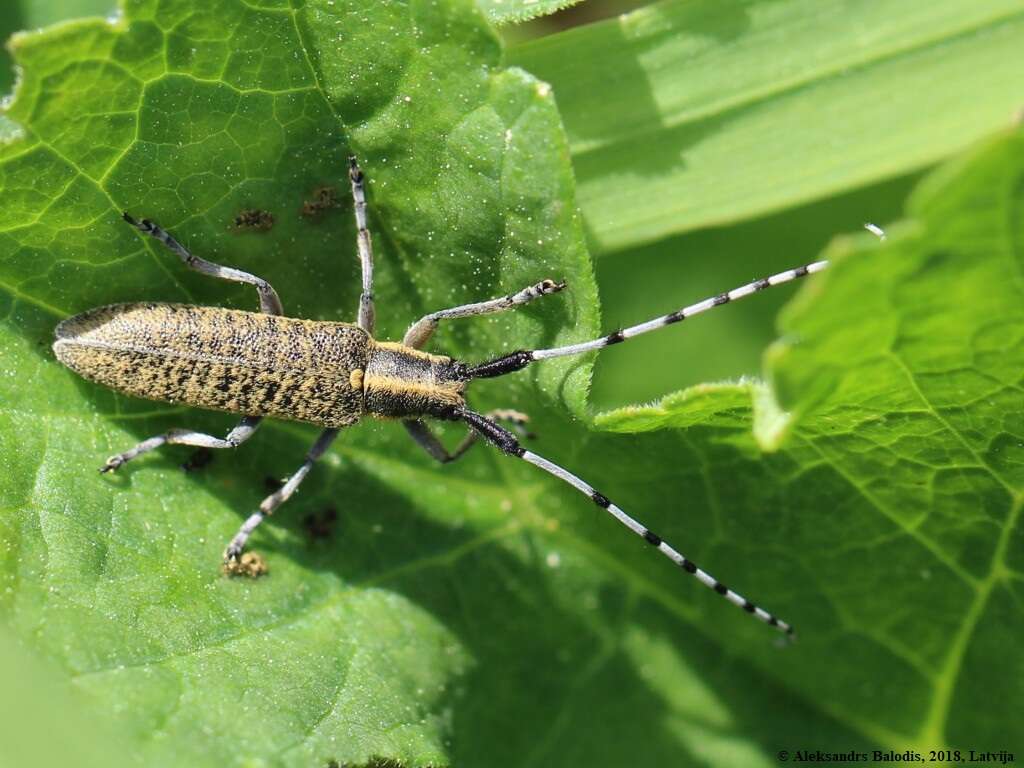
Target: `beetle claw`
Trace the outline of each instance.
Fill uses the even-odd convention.
[[[103,466],[98,469],[101,474],[115,471],[124,464],[124,460],[119,454],[108,458]]]

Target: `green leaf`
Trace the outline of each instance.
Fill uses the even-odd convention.
[[[732,2],[667,0],[621,17],[554,35],[513,48],[510,59],[553,85],[570,138],[585,225],[597,252],[615,252],[676,233],[757,216],[923,168],[1007,123],[1022,104],[1017,74],[1024,65],[1024,11],[1015,0],[986,0],[937,6],[929,0]]]
[[[311,429],[269,424],[243,454],[218,456],[210,472],[188,478],[178,469],[184,450],[146,458],[112,481],[95,473],[104,456],[176,425],[223,433],[229,418],[121,398],[87,384],[56,364],[49,349],[57,320],[96,305],[144,299],[255,307],[253,291],[188,272],[169,252],[120,221],[122,209],[157,220],[202,255],[259,274],[277,286],[291,315],[352,321],[360,286],[345,156],[354,151],[367,171],[377,262],[381,338],[395,338],[423,312],[505,293],[549,276],[569,280],[573,292],[490,322],[453,323],[438,334],[438,347],[474,360],[509,352],[511,340],[532,345],[568,342],[596,333],[597,302],[589,262],[576,219],[567,147],[548,88],[521,71],[500,67],[500,44],[470,0],[386,5],[318,0],[295,7],[276,1],[127,2],[122,19],[73,22],[16,38],[13,49],[24,76],[6,117],[17,129],[0,147],[0,299],[4,369],[0,437],[5,466],[0,485],[0,616],[29,646],[58,665],[148,765],[307,764],[393,758],[405,765],[448,764],[460,695],[476,655],[451,624],[451,574],[442,568],[424,596],[394,584],[418,585],[434,564],[485,548],[501,488],[461,502],[447,490],[393,490],[356,462],[368,452],[410,462],[425,477],[427,459],[368,425],[325,461],[280,525],[267,526],[256,546],[269,554],[273,575],[254,584],[220,577],[219,556],[232,531],[267,492],[264,480],[294,471],[315,434]],[[523,378],[508,390],[582,413],[590,366],[570,360]],[[343,517],[333,544],[310,543],[306,518],[332,507]],[[270,231],[239,229],[234,218],[245,209],[267,210],[275,219]],[[309,218],[301,210],[325,186],[336,187],[337,205]],[[419,520],[416,508],[431,503],[444,521]]]
[[[1021,132],[992,141],[931,178],[914,195],[907,222],[891,230],[883,247],[866,234],[838,242],[828,253],[834,266],[804,289],[783,316],[783,339],[770,351],[768,372],[786,413],[763,384],[739,384],[689,389],[650,407],[619,409],[597,419],[604,429],[628,433],[651,432],[666,453],[698,452],[727,514],[718,519],[724,546],[757,559],[756,569],[788,570],[793,612],[813,628],[796,656],[778,659],[776,672],[785,683],[849,726],[891,747],[926,751],[945,745],[965,750],[982,743],[1017,752],[1024,746],[1016,715],[1024,705],[1016,671],[1024,667],[1021,575],[1024,571],[1024,410],[1021,406],[1024,323],[1024,136]],[[741,429],[751,422],[751,394],[755,434],[763,447],[782,448],[765,457],[744,456]]]
[[[490,20],[497,24],[520,22],[551,14],[568,7],[578,4],[584,0],[477,0],[478,4]]]

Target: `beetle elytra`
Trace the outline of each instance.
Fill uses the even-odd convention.
[[[109,458],[100,471],[108,472],[163,444],[182,444],[211,449],[235,448],[250,437],[264,416],[316,423],[324,428],[297,471],[249,516],[224,551],[226,572],[259,574],[263,562],[243,550],[256,527],[293,493],[342,428],[354,425],[365,415],[400,419],[414,440],[440,463],[456,460],[480,437],[509,455],[527,461],[577,489],[685,571],[755,617],[792,636],[792,627],[722,584],[580,478],[521,445],[515,433],[498,423],[503,420],[520,429],[525,417],[511,410],[480,414],[468,408],[464,393],[470,381],[513,373],[538,360],[593,351],[666,326],[759,291],[823,270],[828,264],[822,260],[759,280],[652,320],[585,342],[551,349],[519,350],[476,365],[422,351],[441,321],[505,311],[562,290],[566,284],[547,279],[504,297],[434,312],[413,323],[400,343],[374,340],[373,256],[367,222],[364,177],[353,157],[349,169],[357,226],[363,288],[355,324],[286,318],[276,291],[260,277],[198,258],[154,222],[123,216],[129,224],[161,241],[189,267],[212,277],[254,285],[259,296],[260,312],[164,303],[137,303],[103,306],[67,319],[56,328],[54,350],[58,359],[83,377],[131,395],[241,414],[241,421],[224,439],[185,429],[173,429]],[[431,431],[424,419],[464,422],[469,428],[466,439],[450,453]]]

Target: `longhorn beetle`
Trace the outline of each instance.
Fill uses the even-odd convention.
[[[324,428],[300,467],[246,519],[224,552],[226,573],[262,573],[262,560],[243,549],[256,527],[291,496],[343,427],[352,426],[365,415],[400,419],[411,437],[432,457],[443,464],[458,459],[480,436],[508,455],[527,461],[575,488],[682,569],[736,605],[790,636],[792,627],[724,585],[576,475],[522,446],[514,433],[497,423],[500,419],[522,427],[523,416],[507,410],[483,415],[468,408],[463,394],[470,381],[514,373],[536,361],[597,350],[681,321],[750,294],[826,269],[827,261],[819,261],[764,278],[657,318],[590,341],[550,349],[519,350],[475,365],[422,351],[441,321],[502,312],[565,289],[565,283],[546,279],[517,292],[499,298],[433,312],[413,323],[400,343],[374,340],[373,262],[363,175],[354,157],[349,167],[363,283],[356,324],[285,318],[279,296],[269,283],[255,275],[198,258],[155,222],[123,214],[126,222],[163,243],[190,268],[216,278],[253,285],[259,296],[260,312],[167,303],[128,303],[100,307],[69,318],[56,327],[54,349],[57,359],[84,377],[128,394],[161,401],[178,402],[243,415],[224,439],[185,429],[171,429],[108,459],[100,472],[113,472],[129,461],[164,444],[182,444],[211,449],[235,448],[250,438],[264,416],[314,423]],[[449,453],[423,420],[463,421],[469,429],[461,445]]]

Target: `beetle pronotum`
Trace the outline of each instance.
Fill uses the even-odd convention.
[[[182,444],[211,449],[235,448],[251,436],[264,416],[315,423],[324,428],[297,471],[247,518],[224,552],[224,567],[228,573],[259,572],[257,560],[243,558],[244,546],[258,525],[294,492],[343,427],[354,425],[364,414],[401,419],[412,438],[442,464],[458,459],[480,436],[507,454],[526,461],[574,487],[653,547],[706,586],[773,627],[792,636],[793,627],[731,590],[576,475],[522,446],[516,436],[497,421],[522,422],[521,415],[506,410],[483,415],[468,408],[463,394],[470,381],[513,373],[539,360],[594,351],[672,324],[743,297],[824,269],[828,262],[819,261],[758,280],[652,320],[586,342],[548,349],[521,350],[474,365],[422,351],[441,321],[506,311],[562,289],[566,284],[547,279],[503,297],[434,312],[413,323],[400,343],[375,341],[371,235],[367,228],[364,178],[354,158],[349,161],[362,275],[362,290],[356,324],[285,318],[279,296],[267,281],[243,271],[215,264],[193,255],[170,234],[151,221],[123,215],[129,224],[161,241],[189,267],[217,278],[254,285],[259,296],[260,312],[164,303],[115,304],[87,311],[58,324],[54,349],[57,359],[84,377],[132,395],[242,414],[242,419],[224,438],[175,428],[109,458],[100,472],[114,471],[129,461],[164,444]],[[449,453],[423,420],[427,418],[464,422],[470,429],[460,446]]]

